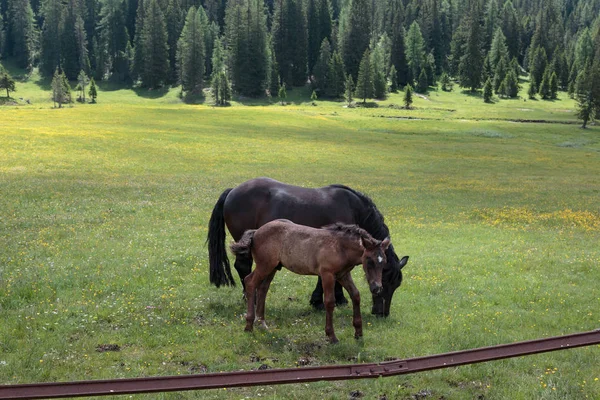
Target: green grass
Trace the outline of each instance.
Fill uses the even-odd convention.
[[[346,109],[342,103],[319,101],[312,107],[304,90],[288,91],[288,106],[266,105],[264,101],[237,101],[230,108],[180,104],[176,88],[155,97],[131,90],[102,87],[96,105],[78,105],[60,110],[54,109],[36,76],[19,86],[14,98],[30,96],[32,106],[0,107],[0,380],[2,384],[249,370],[265,364],[274,368],[294,367],[307,361],[312,365],[381,361],[390,357],[405,358],[590,330],[600,327],[599,264],[600,139],[598,127],[582,131],[577,125],[518,123],[496,119],[534,119],[573,122],[572,100],[526,102],[502,100],[492,106],[462,93],[431,92],[428,100],[417,97],[414,110],[400,110],[388,105],[401,103],[401,93],[373,108]],[[353,273],[363,296],[364,340],[354,341],[350,307],[337,308],[334,318],[340,345],[325,344],[324,314],[312,312],[307,300],[316,280],[281,271],[275,278],[267,300],[268,332],[243,333],[245,308],[239,287],[216,289],[209,285],[205,238],[211,209],[222,191],[255,176],[266,176],[309,187],[341,182],[369,194],[386,217],[398,255],[410,255],[402,287],[396,293],[390,319],[372,318],[367,286],[359,268]],[[600,346],[583,348],[393,378],[134,396],[138,398],[345,398],[358,389],[368,398],[409,399],[420,393],[434,399],[600,399]],[[119,344],[120,351],[96,351],[109,344]],[[403,120],[410,115],[423,120]]]

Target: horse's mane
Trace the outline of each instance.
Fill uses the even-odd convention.
[[[350,225],[341,223],[337,223],[331,224],[323,227],[323,229],[334,232],[339,233],[343,235],[348,236],[355,238],[360,238],[364,241],[371,243],[374,245],[378,244],[380,241],[374,238],[365,230],[361,228],[357,225]]]
[[[357,224],[364,229],[375,239],[382,240],[389,236],[389,229],[385,223],[384,218],[372,200],[366,195],[345,185],[335,184],[331,187],[333,187],[347,190],[357,196],[362,201],[364,208],[361,210],[355,210],[355,216]]]

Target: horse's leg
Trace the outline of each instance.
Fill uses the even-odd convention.
[[[341,284],[348,292],[351,298],[353,307],[353,325],[355,329],[355,338],[357,339],[363,336],[362,327],[362,318],[360,308],[360,294],[353,281],[350,273],[348,273],[343,276],[337,279]]]
[[[329,339],[332,344],[337,343],[338,340],[334,332],[333,321],[333,312],[335,305],[335,298],[334,294],[335,278],[333,274],[329,273],[322,273],[322,279],[324,295],[324,302],[326,313],[326,321],[325,332]]]
[[[235,260],[234,267],[238,273],[243,286],[243,293],[246,298],[247,296],[246,289],[245,278],[251,273],[253,260],[251,256],[246,257],[237,255]]]
[[[268,329],[265,318],[265,309],[266,297],[271,283],[277,271],[275,270],[266,278],[262,282],[259,286],[257,291],[257,295],[256,314],[257,320],[261,321],[263,328]]]
[[[317,310],[324,310],[322,279],[319,277],[315,288],[311,296],[310,303],[313,308]],[[344,295],[342,286],[336,281],[335,286],[335,305],[343,305],[348,303],[348,301]]]
[[[249,332],[253,332],[253,326],[255,318],[255,298],[257,282],[257,277],[256,270],[245,277],[244,281],[244,285],[246,289],[247,301],[247,305],[246,324],[245,331]]]

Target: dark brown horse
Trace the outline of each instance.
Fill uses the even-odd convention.
[[[360,296],[350,273],[355,265],[362,264],[371,292],[377,295],[382,291],[382,272],[386,263],[385,251],[391,243],[387,238],[382,241],[375,239],[364,230],[355,225],[334,224],[318,229],[296,224],[288,220],[280,219],[268,223],[256,230],[247,230],[239,241],[229,246],[234,254],[244,256],[251,254],[256,264],[255,270],[244,279],[247,296],[248,311],[246,317],[246,331],[252,331],[255,318],[266,327],[265,316],[265,302],[268,290],[276,272],[283,266],[292,272],[303,275],[317,275],[322,278],[325,302],[326,318],[325,332],[331,343],[338,343],[333,327],[334,287],[336,280],[347,290],[351,297],[353,308],[353,323],[356,338],[362,337],[362,319],[360,309]]]
[[[226,189],[221,195],[214,207],[210,220],[207,240],[210,266],[210,282],[218,287],[222,285],[236,285],[232,275],[225,245],[226,225],[234,240],[238,241],[247,229],[257,229],[268,222],[277,219],[287,219],[299,224],[317,228],[338,222],[358,225],[376,239],[382,240],[390,236],[383,217],[370,198],[359,192],[343,185],[331,185],[316,189],[306,188],[285,184],[269,178],[258,178],[247,181],[232,189]],[[372,314],[388,317],[393,294],[402,282],[402,269],[409,257],[398,258],[391,244],[386,251],[387,267],[383,274],[383,291],[379,294],[373,294]],[[242,282],[251,271],[253,261],[250,255],[237,255],[234,266]],[[323,307],[323,291],[320,278],[311,297],[311,303],[315,308]],[[343,293],[340,286],[336,284],[336,302],[342,301]]]

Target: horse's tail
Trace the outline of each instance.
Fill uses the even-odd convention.
[[[209,223],[209,229],[207,238],[210,270],[210,282],[216,286],[226,285],[235,286],[235,282],[232,276],[230,265],[225,246],[225,221],[223,213],[224,203],[227,196],[232,189],[228,188],[222,193],[214,207]]]
[[[242,256],[250,256],[253,242],[254,235],[257,229],[250,229],[245,231],[241,239],[237,242],[235,242],[230,245],[230,249],[234,254]]]

